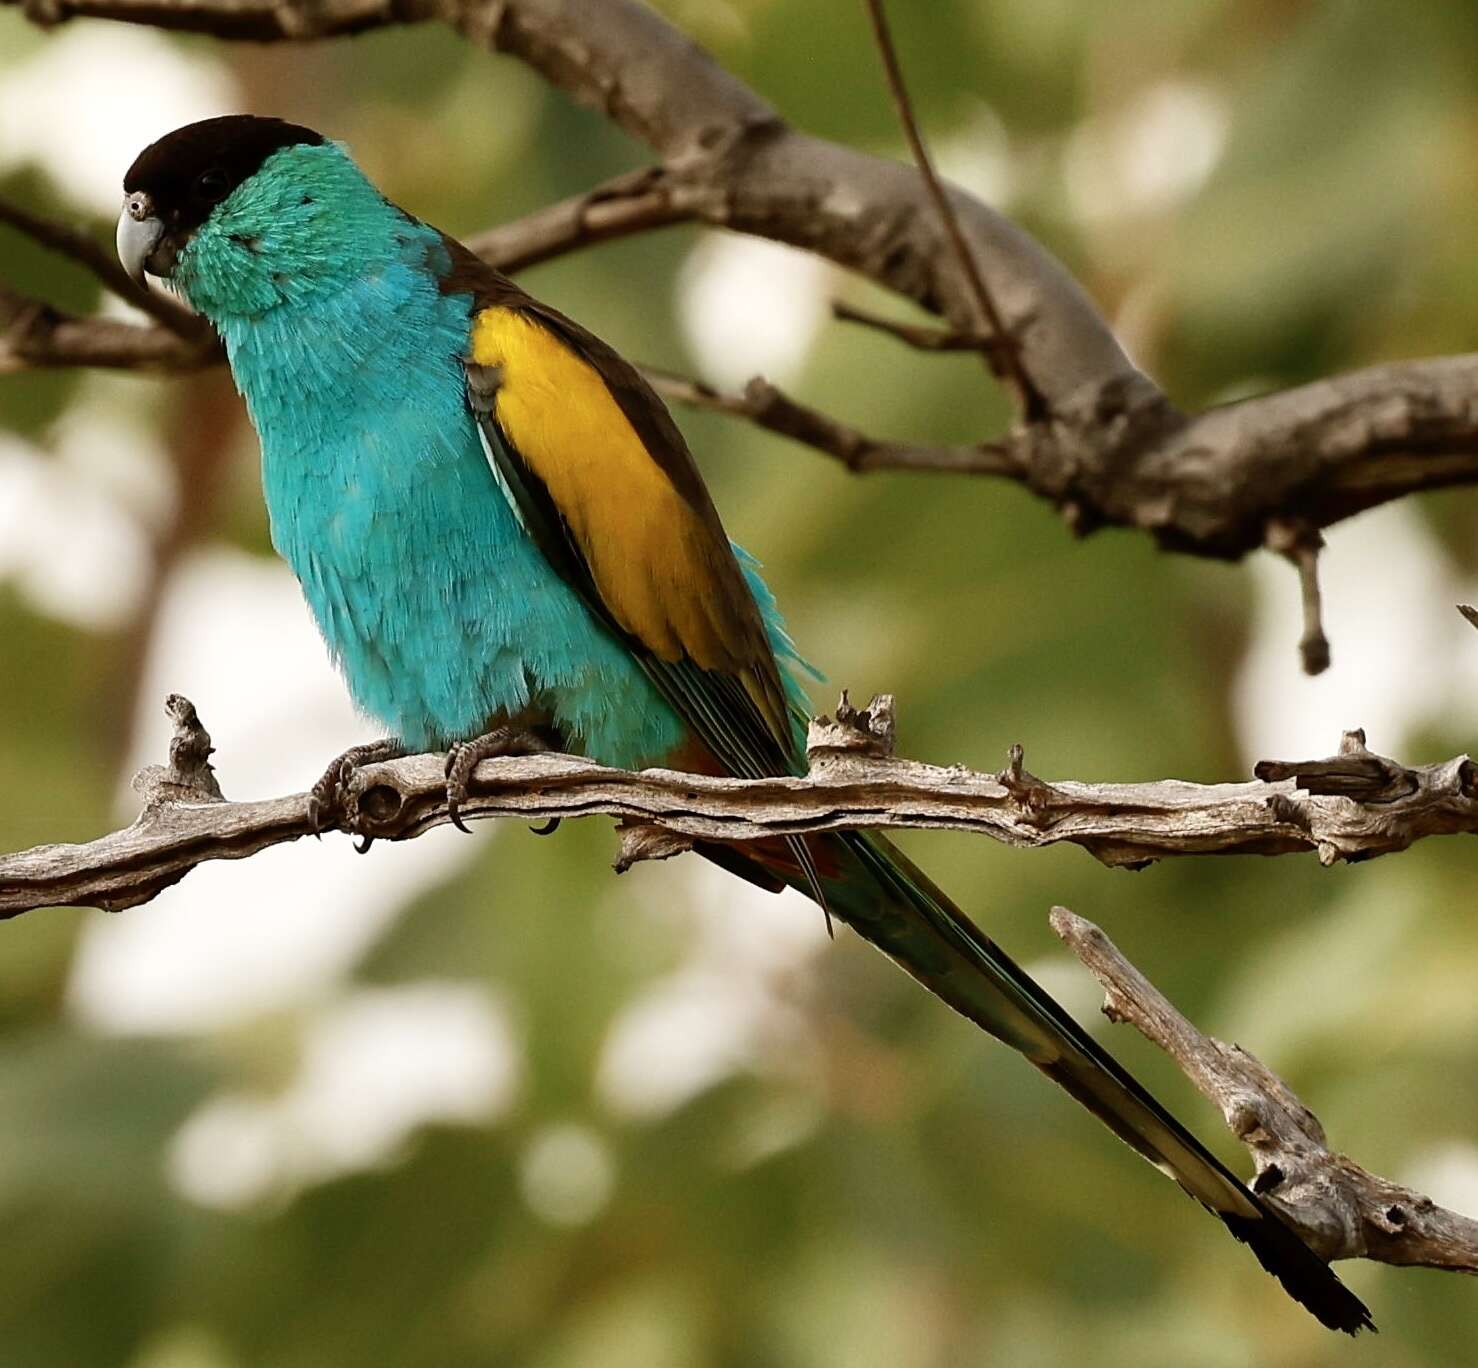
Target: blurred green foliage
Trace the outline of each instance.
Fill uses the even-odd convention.
[[[1478,1290],[1455,1278],[1349,1265],[1384,1334],[1338,1343],[1296,1310],[1221,1231],[1021,1062],[979,1036],[847,934],[820,958],[798,1000],[822,1049],[821,1085],[744,1071],[654,1121],[607,1116],[591,1089],[600,1045],[621,1007],[684,959],[696,928],[643,912],[672,900],[670,867],[610,880],[608,833],[589,823],[549,841],[497,839],[464,872],[414,899],[353,973],[362,984],[453,978],[496,986],[516,1007],[526,1058],[516,1107],[496,1124],[424,1131],[387,1165],[240,1212],[197,1207],[166,1182],[165,1152],[185,1116],[215,1089],[259,1089],[286,1025],[274,1018],[223,1034],[149,1041],[91,1034],[63,1005],[80,916],[47,911],[0,929],[0,1368],[439,1368],[508,1363],[547,1368],[795,1368],[966,1364],[1447,1365],[1470,1358]],[[1015,189],[1010,208],[1078,272],[1148,369],[1188,405],[1387,358],[1470,347],[1478,276],[1470,208],[1478,198],[1478,7],[1441,0],[959,0],[893,7],[903,56],[930,136],[965,170],[983,107],[1006,129]],[[720,418],[681,414],[732,533],[760,556],[806,651],[839,685],[898,694],[906,754],[990,768],[1019,739],[1035,772],[1084,778],[1235,778],[1242,770],[1227,687],[1251,631],[1249,571],[1158,556],[1144,537],[1108,533],[1074,544],[1051,510],[1013,488],[932,477],[853,479],[820,457]],[[1094,917],[1206,1028],[1239,1037],[1292,1079],[1341,1147],[1386,1173],[1478,1134],[1478,925],[1472,917],[1472,851],[1434,842],[1370,867],[1321,871],[1312,859],[1176,861],[1136,875],[1105,871],[1076,849],[1023,853],[936,834],[906,844],[1026,962],[1057,954],[1054,990],[1071,981],[1044,923],[1054,901]],[[425,26],[301,49],[181,44],[232,66],[250,103],[344,136],[389,195],[450,230],[467,234],[642,162],[645,152],[517,67]],[[101,692],[133,696],[147,624],[98,636],[57,622],[0,587],[0,848],[88,836],[113,824],[119,740],[97,716]],[[659,6],[801,125],[882,151],[899,145],[860,7],[851,0],[666,0]],[[873,431],[937,441],[986,435],[1007,413],[970,360],[918,356],[864,331],[828,325],[793,389]],[[677,322],[674,281],[698,234],[684,228],[611,245],[532,270],[525,282],[642,360],[695,369]],[[1072,150],[1167,86],[1197,91],[1222,120],[1210,177],[1174,202],[1086,212]],[[612,1196],[584,1225],[552,1225],[526,1202],[516,1176],[527,1143],[546,1126],[574,1121],[603,1137],[615,1164]],[[248,439],[237,434],[226,474],[188,537],[268,554]],[[43,441],[80,390],[76,375],[0,379],[4,428]],[[4,277],[74,310],[92,308],[97,294],[75,271],[0,230]],[[1244,1158],[1167,1062],[1120,1032],[1121,1055],[1240,1169]],[[1459,492],[1420,510],[1460,566],[1474,567],[1478,501]],[[189,404],[231,405],[198,378],[143,384],[172,453]],[[66,209],[39,162],[6,176],[0,190],[44,210]],[[0,82],[41,45],[9,9],[0,14]],[[1434,715],[1419,720],[1429,759],[1473,744]],[[216,737],[229,792],[230,736]]]

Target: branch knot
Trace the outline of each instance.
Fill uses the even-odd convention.
[[[843,757],[875,759],[889,759],[893,755],[896,727],[895,697],[890,694],[875,695],[865,709],[858,709],[851,702],[848,691],[843,690],[835,710],[835,719],[824,715],[813,719],[808,730],[807,751],[811,769],[815,774],[819,762],[824,767]]]
[[[145,808],[140,820],[154,816],[162,806],[186,803],[221,803],[225,800],[208,757],[214,753],[210,736],[201,723],[193,703],[182,695],[171,694],[166,698],[165,711],[174,723],[167,766],[148,766],[133,777],[132,786],[142,797]]]
[[[1416,793],[1420,787],[1420,780],[1414,771],[1385,756],[1379,755],[1368,749],[1364,729],[1357,728],[1343,733],[1337,755],[1323,759],[1298,762],[1262,760],[1254,768],[1255,777],[1266,782],[1277,782],[1292,779],[1298,789],[1312,794],[1341,796],[1366,804],[1392,803]]]

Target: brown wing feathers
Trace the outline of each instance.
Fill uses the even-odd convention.
[[[684,702],[680,709],[705,734],[704,715],[724,721],[742,743],[736,773],[772,774],[794,768],[786,699],[762,621],[692,457],[669,414],[632,366],[592,335],[480,263],[468,374],[469,397],[516,504],[552,562],[622,634]],[[473,268],[462,265],[463,287]]]

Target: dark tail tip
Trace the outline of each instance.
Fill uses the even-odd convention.
[[[1290,1227],[1270,1212],[1263,1218],[1246,1218],[1218,1212],[1233,1236],[1249,1246],[1265,1270],[1276,1278],[1288,1294],[1328,1328],[1354,1335],[1363,1330],[1377,1331],[1368,1309],[1340,1280],[1327,1263],[1311,1250]]]

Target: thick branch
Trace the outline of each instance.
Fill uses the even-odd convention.
[[[1184,417],[1146,412],[1135,418],[1107,418],[1100,432],[1073,431],[1060,424],[1026,431],[1016,439],[1028,486],[1066,508],[1077,508],[1087,529],[1106,524],[1145,529],[1165,548],[1234,559],[1265,544],[1270,523],[1283,519],[1316,531],[1374,506],[1412,493],[1478,482],[1478,353],[1380,365]]]
[[[891,699],[878,699],[861,714],[844,704],[833,719],[812,723],[807,777],[743,781],[656,770],[628,774],[569,756],[544,755],[483,761],[461,815],[542,821],[605,814],[694,841],[753,841],[783,834],[857,828],[934,828],[976,832],[1021,849],[1071,842],[1106,864],[1136,866],[1175,855],[1317,853],[1322,863],[1358,860],[1405,848],[1420,837],[1478,830],[1478,771],[1467,758],[1410,769],[1348,742],[1339,757],[1293,764],[1275,762],[1277,781],[1203,786],[1177,781],[1125,784],[1046,783],[1024,770],[1019,746],[999,775],[932,766],[891,756]],[[145,809],[134,825],[84,845],[50,845],[0,858],[0,916],[49,905],[93,905],[116,909],[146,901],[206,860],[239,858],[309,833],[308,794],[244,803],[225,802],[203,785],[196,767],[181,773],[179,756],[209,756],[209,743],[186,700],[171,696],[177,731],[170,768],[147,771],[134,782],[145,796]],[[365,767],[353,777],[349,827],[377,839],[408,839],[448,820],[443,759],[425,755]],[[624,863],[653,853],[626,851]]]
[[[1015,478],[1060,506],[1078,531],[1113,525],[1146,529],[1168,548],[1230,559],[1265,545],[1270,522],[1289,519],[1315,530],[1400,495],[1478,480],[1478,355],[1385,365],[1186,418],[1131,366],[1082,290],[1028,237],[969,195],[949,191],[969,251],[1053,417],[990,447],[983,461],[964,448],[936,461],[907,443],[871,443],[868,460],[847,461],[856,471],[898,468],[983,472]],[[977,309],[918,172],[793,130],[760,98],[637,0],[401,0],[2,0],[21,4],[41,24],[85,14],[246,39],[295,41],[426,19],[445,19],[474,41],[515,55],[652,146],[664,162],[475,239],[488,258],[510,269],[589,242],[690,217],[815,250],[947,317],[957,333],[974,331]],[[24,364],[199,365],[199,353],[174,348],[152,332],[69,322],[6,350],[10,369]],[[836,456],[837,441],[814,443]]]
[[[23,5],[34,20],[47,25],[80,16],[110,18],[237,39],[288,41],[353,33],[384,25],[443,19],[472,41],[516,56],[580,101],[594,106],[657,152],[684,216],[810,249],[942,313],[959,329],[974,329],[977,310],[964,274],[916,169],[804,134],[786,124],[767,103],[639,0],[338,0],[323,4],[300,0],[0,0]],[[963,235],[1025,367],[1057,414],[1093,407],[1106,390],[1148,401],[1157,392],[1130,364],[1092,303],[1062,267],[1027,235],[982,203],[952,188],[949,196]]]
[[[1200,1033],[1123,955],[1100,928],[1060,906],[1050,914],[1053,929],[1101,982],[1107,991],[1103,1011],[1111,1021],[1131,1023],[1152,1042],[1166,1051],[1201,1093],[1220,1108],[1228,1127],[1249,1150],[1256,1166],[1255,1189],[1278,1210],[1306,1242],[1325,1259],[1362,1258],[1389,1264],[1478,1273],[1478,1221],[1438,1206],[1430,1198],[1368,1172],[1346,1156],[1330,1150],[1322,1124],[1282,1080],[1248,1051]]]

